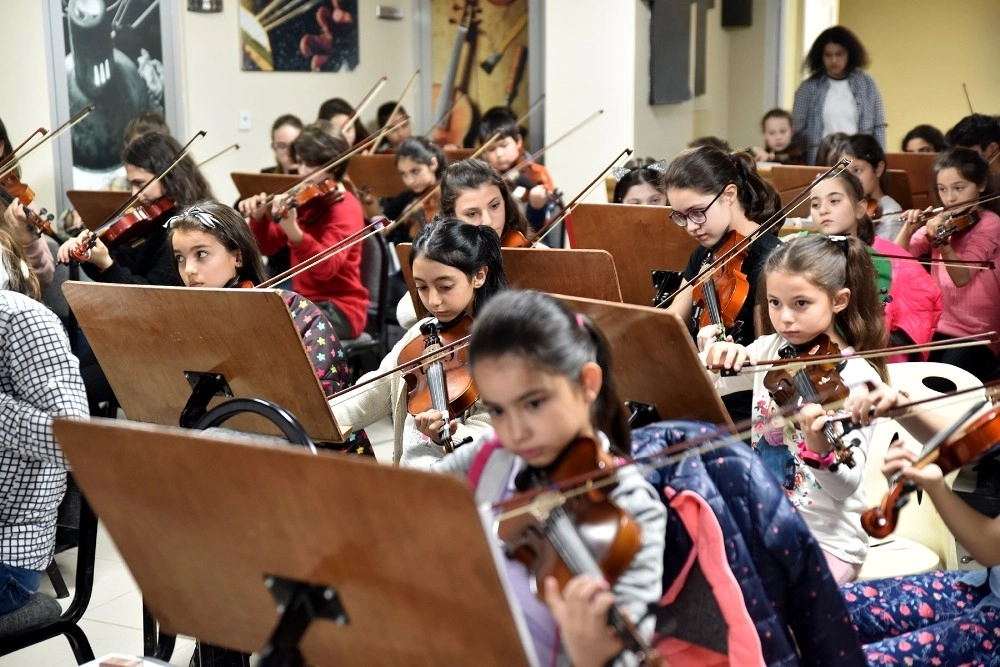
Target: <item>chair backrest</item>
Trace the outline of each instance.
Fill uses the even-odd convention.
[[[379,233],[375,233],[366,238],[363,243],[360,269],[362,282],[369,291],[368,325],[365,330],[377,339],[386,335],[385,313],[387,307],[388,289],[389,254],[386,239]]]
[[[913,401],[932,397],[954,388],[960,389],[981,386],[981,382],[970,373],[955,366],[932,362],[906,362],[888,364],[891,386],[905,389]],[[926,496],[919,505],[914,494],[899,514],[899,520],[895,535],[909,538],[928,547],[937,553],[946,568],[955,569],[957,560],[954,539],[932,503]],[[881,471],[881,466],[890,443],[896,433],[916,453],[923,445],[916,441],[894,420],[885,420],[877,424],[869,446],[864,482],[869,507],[877,505],[889,488]],[[977,391],[939,403],[934,409],[942,412],[950,418],[957,419],[977,400],[983,400],[984,391]]]

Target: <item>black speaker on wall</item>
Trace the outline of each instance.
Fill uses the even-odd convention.
[[[747,27],[752,26],[752,18],[753,0],[722,0],[722,12],[721,23],[723,28],[738,27]]]

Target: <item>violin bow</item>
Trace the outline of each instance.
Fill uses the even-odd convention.
[[[134,206],[144,192],[154,184],[158,182],[186,157],[193,143],[198,139],[205,136],[206,132],[202,130],[196,133],[180,150],[169,164],[145,184],[133,195],[117,209],[96,229],[92,231],[91,241],[95,242],[100,233],[111,226],[129,209]]]
[[[772,230],[777,224],[787,217],[789,213],[810,195],[812,190],[828,178],[837,174],[844,170],[852,161],[847,158],[843,158],[822,174],[818,176],[805,188],[794,196],[788,204],[782,207],[755,230],[749,234],[726,253],[722,254],[700,270],[687,285],[679,288],[669,295],[655,307],[662,308],[688,288],[695,289],[703,284],[708,280],[732,258],[747,248],[756,240]]]
[[[440,184],[437,184],[407,206],[394,221],[390,222],[383,230],[383,234],[387,234],[407,220],[417,211],[421,209],[425,201],[434,195],[440,193]],[[476,159],[480,155],[492,144],[499,139],[500,134],[498,130],[472,154],[468,159]],[[429,224],[429,220],[424,222]]]
[[[196,165],[200,169],[214,160],[219,157],[230,151],[235,150],[239,150],[241,146],[237,143],[234,143],[229,146],[206,159]]]
[[[783,358],[757,361],[754,365],[746,362],[739,372],[753,373],[766,372],[772,368],[790,365],[807,366],[837,360],[843,360],[853,358],[867,359],[884,357],[915,352],[957,348],[991,344],[998,341],[998,335],[995,330],[983,333],[960,337],[942,341],[916,344],[844,354],[817,355],[805,357]],[[726,370],[724,366],[717,364],[704,366],[707,370],[714,371]]]
[[[261,289],[270,287],[312,268],[322,262],[364,240],[381,230],[386,219],[384,216],[376,216],[370,224],[356,231],[285,271],[274,276],[256,286]]]
[[[5,157],[0,162],[0,169],[2,169],[8,165],[13,161],[17,162],[17,154],[31,139],[40,134],[44,136],[49,131],[43,127],[39,127],[25,139]],[[10,170],[6,171],[3,171],[0,177],[7,174]]]
[[[20,145],[17,150],[20,150],[30,139],[41,131],[44,136],[15,160],[14,155],[16,151],[12,152],[4,163],[3,169],[0,173],[1,179],[16,168],[16,162],[25,158],[46,143],[54,139],[83,120],[94,110],[95,106],[91,104],[86,106],[64,123],[51,132],[46,133],[43,128],[40,128],[30,135],[27,140]]]
[[[255,210],[257,210],[271,203],[276,196],[287,194],[298,188],[307,182],[314,181],[319,177],[365,149],[375,140],[375,137],[370,137],[341,153],[340,153],[308,175],[302,177],[280,193],[274,193],[267,196]],[[393,129],[403,124],[406,120],[400,119],[390,124]]]
[[[355,123],[363,110],[372,100],[378,92],[385,84],[388,80],[388,76],[383,75],[377,81],[372,88],[358,104],[355,108],[353,113],[346,119],[339,129],[343,132],[352,127]]]
[[[410,78],[399,97],[388,118],[390,120],[394,117],[401,107],[403,101],[409,92],[418,75],[420,74],[421,70],[417,69]],[[375,153],[383,140],[388,133],[388,123],[381,129],[377,135],[375,141],[365,153],[367,155]]]
[[[465,336],[425,353],[404,364],[400,364],[391,369],[326,396],[328,402],[333,401],[356,389],[387,378],[397,372],[405,373],[421,367],[426,363],[430,363],[468,346],[471,336]]]
[[[543,239],[581,203],[583,198],[590,194],[593,190],[605,177],[608,172],[623,158],[630,156],[634,151],[630,148],[626,148],[613,160],[582,190],[551,220],[536,231],[536,233],[527,239],[527,247],[531,247],[534,243],[539,242]]]
[[[566,139],[593,120],[604,113],[604,109],[598,109],[553,141],[530,155],[519,164],[509,169],[503,176],[504,180],[508,179],[529,166],[535,162],[537,158]]]

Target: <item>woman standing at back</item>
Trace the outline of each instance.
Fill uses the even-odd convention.
[[[820,141],[826,136],[835,132],[843,132],[849,135],[861,133],[874,135],[884,150],[886,146],[885,119],[881,93],[873,77],[860,70],[869,64],[867,52],[856,35],[843,26],[834,26],[820,33],[809,50],[804,67],[811,75],[797,89],[793,104],[793,124],[798,142],[806,154],[807,163],[812,164]]]

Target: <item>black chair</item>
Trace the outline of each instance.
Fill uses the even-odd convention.
[[[95,657],[89,640],[79,624],[89,604],[93,590],[98,520],[87,502],[85,497],[81,496],[80,513],[79,543],[77,557],[75,594],[66,612],[54,617],[44,617],[40,621],[31,613],[25,613],[19,610],[0,617],[0,626],[11,633],[0,637],[0,657],[61,635],[67,638],[78,664],[93,661]],[[51,597],[42,593],[36,593],[29,602],[28,612],[34,612],[40,607],[52,608],[45,598],[58,607],[58,603]],[[14,627],[19,620],[23,620],[25,624]]]
[[[370,370],[378,366],[381,360],[388,352],[386,314],[388,299],[388,284],[389,254],[387,242],[381,234],[377,233],[371,235],[363,241],[361,264],[361,280],[369,291],[369,304],[366,330],[358,338],[341,341],[344,349],[345,357],[351,367],[355,380],[362,374],[362,370]],[[359,362],[366,354],[371,358],[365,364]]]

